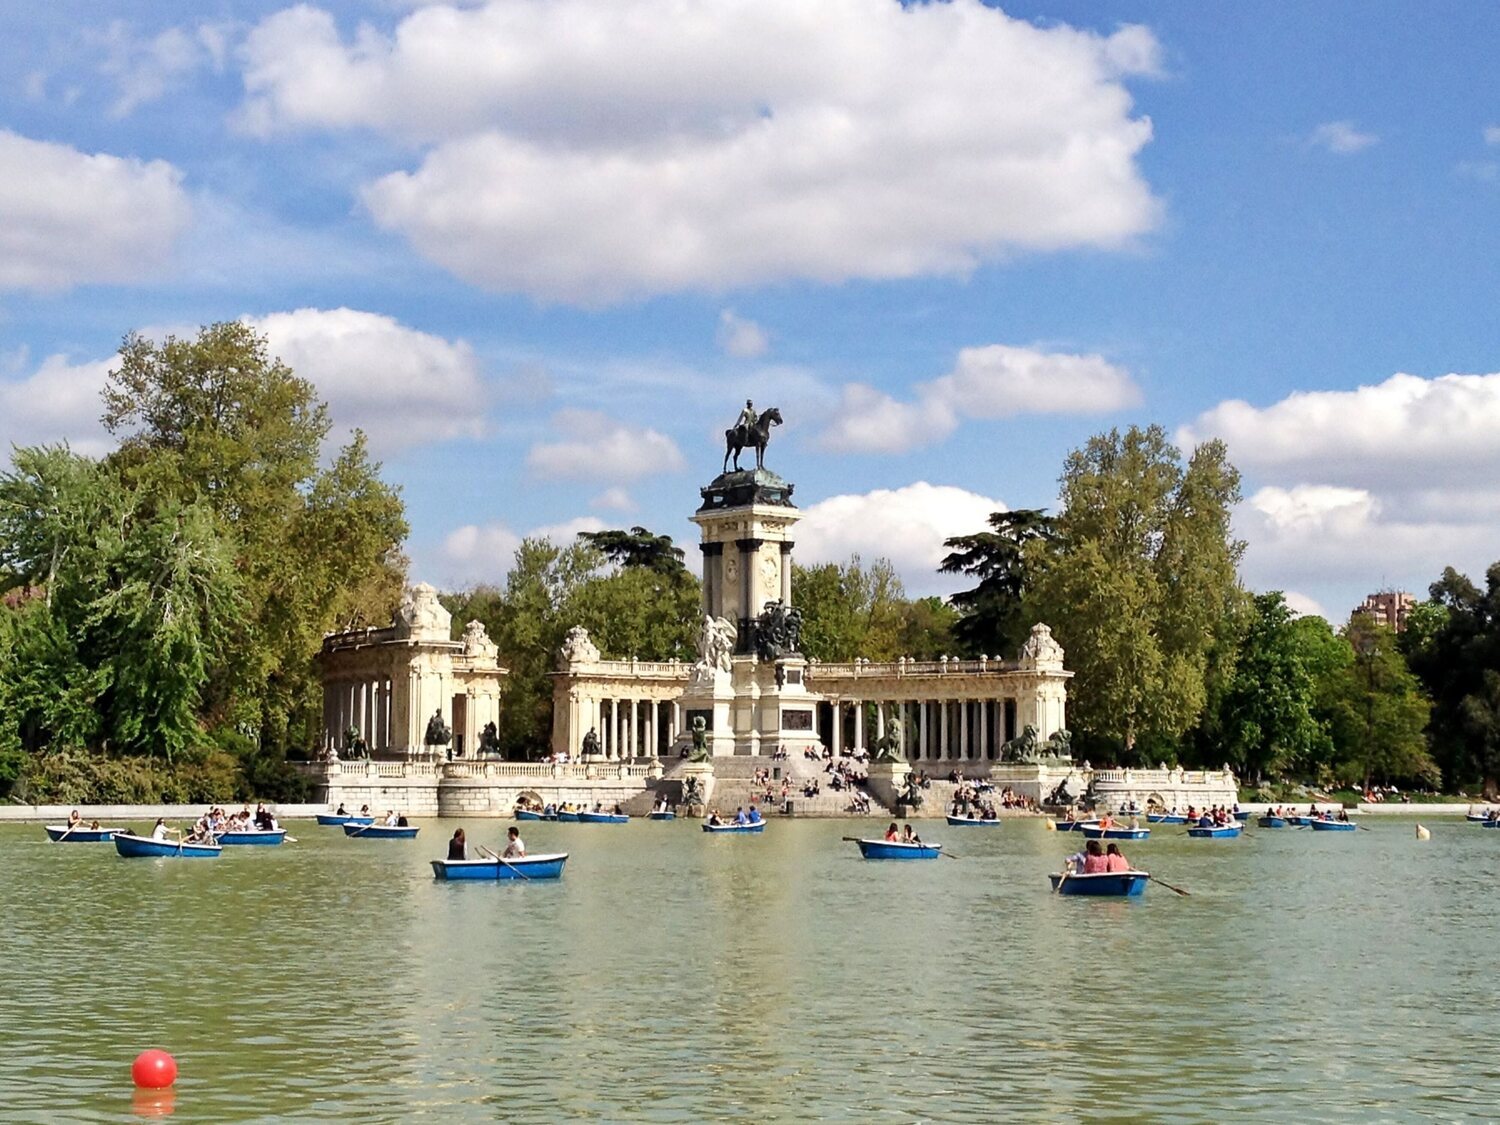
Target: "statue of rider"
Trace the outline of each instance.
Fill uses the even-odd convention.
[[[736,425],[747,437],[751,434],[758,419],[752,400],[748,399],[737,420]]]

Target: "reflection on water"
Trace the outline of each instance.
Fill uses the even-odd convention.
[[[0,827],[5,956],[0,1001],[0,1117],[9,1120],[129,1120],[164,1112],[176,1120],[403,1119],[424,1114],[443,1120],[798,1118],[923,1120],[1248,1114],[1258,1118],[1379,1119],[1489,1117],[1500,1061],[1485,1035],[1494,940],[1486,880],[1500,836],[1446,823],[1419,845],[1408,821],[1373,821],[1372,831],[1341,835],[1266,830],[1240,841],[1191,841],[1172,831],[1129,848],[1136,861],[1194,893],[1183,899],[1156,885],[1138,902],[1052,897],[1044,880],[1069,841],[1026,821],[983,832],[923,826],[962,857],[923,863],[868,863],[841,839],[851,822],[775,822],[762,837],[707,837],[693,824],[527,825],[530,848],[573,852],[561,883],[440,884],[427,868],[454,826],[430,821],[419,841],[349,841],[338,830],[299,826],[295,846],[231,849],[219,861],[119,860],[109,846],[49,844],[39,826]],[[130,1091],[130,1060],[150,1045],[173,1052],[182,1076],[167,1099]],[[496,846],[504,823],[469,823],[472,838]]]

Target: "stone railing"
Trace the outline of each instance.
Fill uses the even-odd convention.
[[[573,674],[585,672],[591,675],[634,677],[653,677],[686,680],[693,666],[678,660],[664,661],[629,660],[603,660],[570,662],[564,665],[564,670]]]
[[[659,773],[663,767],[657,762],[623,763],[617,761],[579,762],[562,764],[497,760],[477,760],[436,762],[417,760],[350,761],[294,763],[294,767],[305,776],[321,780],[338,777],[354,780],[362,777],[369,778],[484,779],[502,782],[506,779],[606,780],[623,778],[632,779],[646,778]]]
[[[975,660],[966,660],[943,658],[933,661],[919,661],[904,657],[892,662],[877,662],[861,659],[846,663],[829,663],[809,661],[808,674],[810,681],[820,677],[924,676],[1006,672],[1017,670],[1017,664],[998,658],[981,657]]]
[[[1202,785],[1234,781],[1233,772],[1228,770],[1206,771],[1188,771],[1180,769],[1094,769],[1092,775],[1096,784],[1108,784],[1138,786]]]

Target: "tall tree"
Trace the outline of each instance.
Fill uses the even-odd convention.
[[[159,343],[134,334],[127,336],[105,391],[104,424],[122,440],[108,463],[133,492],[156,503],[206,504],[223,528],[232,529],[245,610],[221,658],[209,667],[205,703],[211,723],[256,731],[260,744],[274,748],[305,740],[316,725],[319,706],[310,660],[324,631],[360,618],[386,620],[398,597],[406,563],[398,551],[407,529],[398,492],[382,482],[359,434],[323,468],[319,462],[330,421],[312,385],[270,354],[264,338],[242,322],[205,326],[193,340],[169,336]]]
[[[1016,509],[992,513],[987,519],[991,530],[946,539],[943,545],[951,550],[938,567],[942,573],[967,574],[980,580],[973,589],[953,594],[951,601],[961,614],[954,628],[954,637],[965,654],[1011,655],[1020,647],[1030,628],[1022,605],[1029,579],[1028,544],[1052,538],[1055,521],[1040,509]]]
[[[1420,781],[1437,786],[1442,775],[1428,751],[1424,732],[1430,716],[1430,705],[1397,647],[1396,634],[1367,615],[1355,613],[1343,633],[1353,655],[1334,691],[1334,739],[1340,751],[1335,769],[1339,780],[1368,787],[1374,781]]]
[[[902,582],[888,559],[876,559],[867,569],[856,553],[845,564],[829,563],[806,567],[794,565],[792,581],[792,602],[800,611],[803,619],[801,648],[806,656],[825,661],[847,661],[862,657],[873,660],[892,660],[903,654],[902,645],[909,632],[911,620]]]
[[[1237,563],[1244,547],[1230,531],[1230,513],[1239,496],[1239,478],[1218,441],[1196,448],[1185,467],[1160,426],[1099,435],[1068,457],[1061,480],[1063,505],[1052,537],[1034,539],[1027,547],[1027,563],[1032,569],[1028,617],[1048,622],[1067,650],[1074,678],[1070,724],[1086,736],[1111,742],[1133,758],[1138,740],[1147,739],[1149,752],[1174,744],[1199,718],[1204,708],[1217,623],[1242,595],[1237,584]]]
[[[654,534],[642,526],[633,526],[629,531],[611,530],[579,533],[579,537],[622,568],[642,568],[669,575],[674,575],[685,570],[683,550],[675,546],[670,536]]]
[[[1254,612],[1238,652],[1233,675],[1219,708],[1219,731],[1223,747],[1240,775],[1258,782],[1267,774],[1279,774],[1296,761],[1306,760],[1320,740],[1320,727],[1314,715],[1314,682],[1302,659],[1291,612],[1281,592],[1275,591],[1254,597]]]

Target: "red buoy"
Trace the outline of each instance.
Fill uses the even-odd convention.
[[[173,1057],[167,1052],[157,1049],[148,1049],[137,1056],[132,1065],[132,1076],[135,1086],[146,1089],[162,1089],[172,1086],[177,1076],[177,1065]]]

